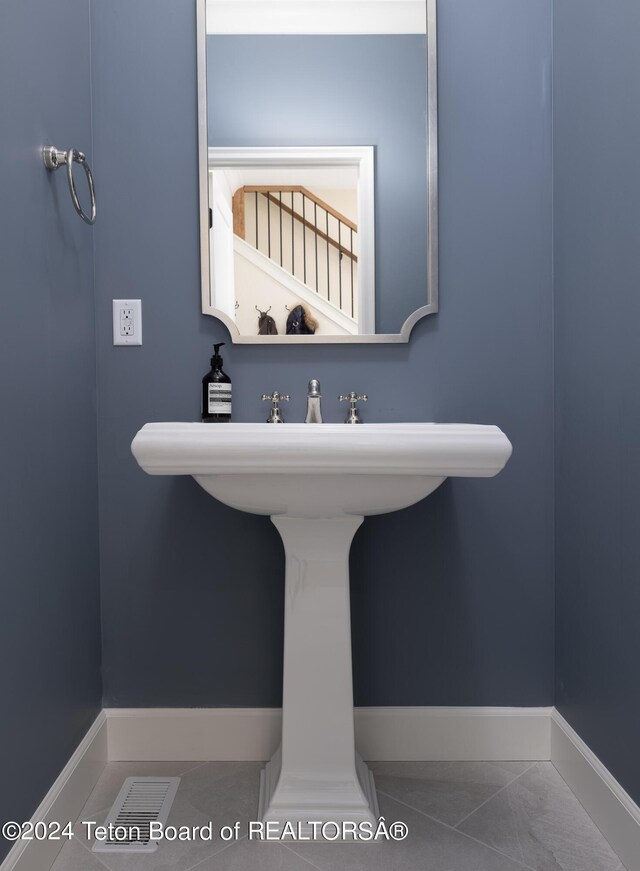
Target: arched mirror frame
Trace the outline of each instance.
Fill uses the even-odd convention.
[[[199,185],[200,209],[200,248],[202,313],[218,318],[226,327],[234,344],[348,344],[407,343],[414,325],[425,316],[436,313],[438,309],[438,147],[437,74],[437,0],[426,0],[427,44],[426,68],[427,72],[427,134],[426,173],[428,189],[427,194],[427,302],[408,316],[398,334],[320,335],[286,335],[264,336],[242,335],[233,321],[225,313],[210,305],[211,288],[210,281],[208,158],[208,129],[206,53],[207,41],[206,16],[206,0],[196,0],[197,47]]]

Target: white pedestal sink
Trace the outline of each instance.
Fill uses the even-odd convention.
[[[286,564],[282,744],[262,773],[259,804],[260,819],[302,825],[312,821],[375,822],[379,814],[372,774],[355,751],[354,736],[348,558],[351,542],[365,515],[380,514],[404,508],[426,497],[449,476],[492,477],[503,468],[511,453],[511,444],[498,427],[450,424],[368,424],[358,425],[149,423],[140,430],[132,444],[132,452],[145,472],[156,475],[192,475],[207,492],[226,504],[245,512],[270,515],[284,542]]]

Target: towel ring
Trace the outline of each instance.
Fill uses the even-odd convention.
[[[84,153],[72,148],[67,151],[58,150],[55,146],[48,145],[43,147],[42,151],[44,164],[47,170],[53,171],[66,164],[67,168],[67,176],[70,193],[74,207],[79,216],[89,225],[94,225],[96,218],[96,203],[94,183],[92,174]],[[82,208],[76,190],[73,174],[73,162],[80,164],[84,169],[89,189],[91,201],[91,217],[86,216]]]

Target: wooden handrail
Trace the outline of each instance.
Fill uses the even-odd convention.
[[[305,187],[301,186],[280,186],[258,185],[256,186],[245,186],[241,189],[248,193],[265,193],[277,192],[300,193],[315,203],[346,226],[357,232],[358,226],[340,213],[330,205],[318,197]]]
[[[356,255],[329,236],[288,206],[270,193],[262,192],[268,201],[274,204],[293,217],[342,253],[357,263],[358,259]]]
[[[237,190],[233,197],[235,207],[237,192],[248,193],[260,193],[271,203],[298,221],[326,242],[351,259],[355,263],[359,262],[357,256],[351,251],[325,233],[285,203],[273,196],[272,191],[276,190],[281,193],[301,193],[303,190],[308,197],[325,209],[321,199],[307,193],[306,188],[285,186],[274,188],[268,185],[246,185]],[[244,203],[242,209],[234,210],[234,232],[244,240]],[[348,219],[333,209],[330,214],[346,225],[357,230],[357,226],[349,221],[347,225]]]

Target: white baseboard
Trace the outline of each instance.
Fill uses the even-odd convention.
[[[355,727],[358,750],[366,760],[548,760],[550,756],[550,708],[377,707],[355,709]],[[281,711],[277,709],[111,709],[107,710],[110,760],[195,760],[242,760],[267,761],[276,750],[280,736]]]
[[[356,744],[363,758],[373,761],[504,760],[548,760],[550,751],[549,720],[552,708],[474,707],[377,707],[355,709]]]
[[[628,871],[640,871],[640,809],[612,775],[557,710],[553,708],[551,716],[551,761],[609,843]]]
[[[110,761],[211,761],[260,761],[269,759],[279,743],[281,716],[280,709],[225,708],[189,709],[117,709],[105,710],[107,717]]]
[[[108,759],[107,717],[102,710],[32,817],[32,823],[57,821],[64,823],[76,820],[99,778]],[[56,841],[17,841],[0,866],[0,871],[49,871],[66,840]]]

